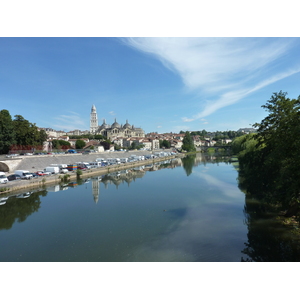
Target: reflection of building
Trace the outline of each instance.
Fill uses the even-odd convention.
[[[128,185],[137,178],[142,178],[145,174],[145,172],[138,171],[131,169],[129,170],[124,170],[117,172],[107,174],[103,176],[102,181],[106,188],[108,187],[108,184],[114,184],[118,189],[118,186],[122,183],[126,182]]]
[[[96,203],[97,203],[99,199],[99,190],[100,186],[98,178],[92,178],[92,192],[95,204]]]
[[[98,119],[95,105],[93,105],[91,110],[90,119],[90,133],[95,134],[99,134],[111,139],[113,138],[120,137],[126,138],[135,137],[145,137],[145,134],[143,129],[134,127],[134,125],[130,125],[126,119],[126,125],[120,125],[115,118],[115,122],[111,125],[107,124],[105,119],[104,118],[103,124],[99,126],[98,123]]]

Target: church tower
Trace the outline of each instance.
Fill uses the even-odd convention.
[[[98,127],[98,121],[96,109],[95,105],[93,105],[91,110],[90,119],[90,133],[94,134],[97,131]]]

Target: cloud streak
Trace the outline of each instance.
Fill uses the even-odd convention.
[[[182,122],[191,122],[197,119],[205,117],[224,107],[231,105],[241,100],[252,93],[271,84],[294,74],[300,72],[300,63],[293,70],[286,67],[284,71],[278,71],[277,67],[282,63],[282,61],[293,47],[295,40],[286,38],[168,38],[129,38],[124,41],[132,47],[140,51],[153,55],[162,62],[164,66],[171,70],[180,76],[187,90],[197,94],[203,110],[191,117],[183,117]]]
[[[80,115],[74,112],[69,112],[72,114],[70,115],[60,115],[54,118],[54,119],[58,121],[56,124],[55,124],[51,126],[57,129],[69,130],[80,129],[86,128],[86,125],[83,119],[81,119]]]

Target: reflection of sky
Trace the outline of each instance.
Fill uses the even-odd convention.
[[[19,224],[15,223],[12,231],[7,231],[6,246],[2,250],[0,256],[23,261],[191,261],[239,261],[246,240],[247,228],[243,224],[243,214],[244,196],[234,184],[237,174],[230,165],[208,165],[193,167],[192,175],[187,177],[182,167],[154,172],[146,172],[145,176],[130,183],[122,183],[117,187],[113,184],[109,184],[107,189],[99,182],[99,200],[97,204],[94,202],[92,184],[79,185],[74,188],[69,187],[65,192],[50,192],[44,197],[39,210],[28,217],[26,221]]]
[[[172,210],[165,212],[170,219],[175,215],[180,217],[176,224],[162,235],[136,248],[134,253],[130,260],[143,261],[234,261],[240,261],[242,249],[246,240],[247,229],[243,222],[243,216],[244,194],[231,182],[235,182],[236,172],[231,172],[231,166],[222,165],[231,175],[226,174],[227,180],[218,178],[224,176],[216,164],[210,167],[197,167],[193,169],[193,176],[199,179],[198,186],[205,187],[203,193],[199,189],[198,198],[192,197],[189,201],[189,205],[178,214],[178,210]]]
[[[229,197],[240,198],[241,196],[241,192],[237,187],[237,186],[221,180],[211,175],[203,173],[198,172],[194,172],[194,174],[205,181],[209,187],[211,187],[215,188],[221,192],[225,195]]]
[[[129,259],[139,261],[208,261],[215,262],[228,261],[240,261],[241,254],[246,236],[246,228],[240,220],[240,216],[234,215],[223,207],[212,209],[199,206],[187,209],[185,214],[175,228],[174,227],[163,235],[155,239],[136,247],[133,254]],[[231,218],[231,222],[228,222],[228,218]]]

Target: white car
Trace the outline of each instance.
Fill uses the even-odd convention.
[[[0,183],[4,183],[2,184],[8,183],[8,181],[7,177],[4,172],[0,172]]]

